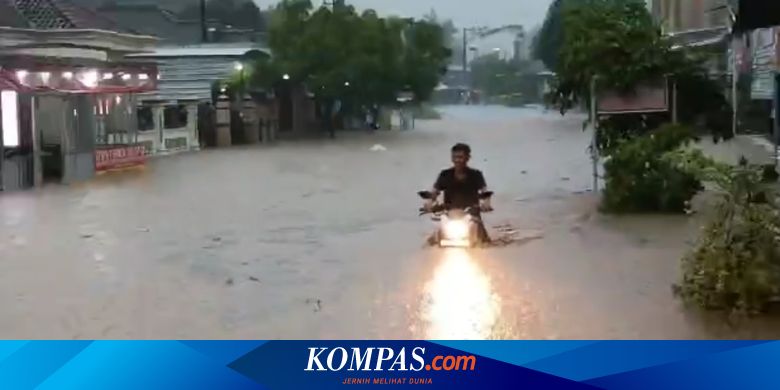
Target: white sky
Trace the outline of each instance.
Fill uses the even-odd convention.
[[[391,14],[403,16],[419,17],[430,12],[434,8],[440,19],[453,19],[456,25],[460,27],[488,25],[497,27],[508,24],[522,24],[528,30],[542,23],[551,0],[346,0],[359,8],[373,8],[381,14]],[[255,0],[264,9],[275,2],[271,0]],[[321,0],[313,0],[315,5],[321,2]]]

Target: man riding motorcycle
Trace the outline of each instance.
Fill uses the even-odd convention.
[[[459,143],[451,147],[451,156],[453,167],[442,171],[435,182],[432,192],[433,196],[425,203],[424,210],[432,211],[438,199],[440,193],[444,192],[444,206],[455,209],[465,209],[480,206],[476,214],[479,238],[482,244],[487,244],[491,242],[490,238],[478,211],[492,211],[489,198],[481,199],[480,194],[487,191],[487,184],[481,171],[473,169],[468,166],[471,155],[471,148],[467,144]],[[434,236],[428,240],[433,243]]]

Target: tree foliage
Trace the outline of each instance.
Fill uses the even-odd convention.
[[[264,70],[254,72],[253,83],[268,86],[279,82],[281,75],[289,75],[290,81],[305,85],[317,100],[327,105],[337,100],[372,106],[394,102],[399,92],[407,90],[413,92],[420,101],[428,98],[444,73],[450,52],[445,46],[444,34],[440,25],[432,22],[380,17],[373,9],[358,14],[355,8],[342,1],[336,1],[332,7],[314,7],[309,0],[285,0],[276,7],[271,20],[269,45],[273,53],[273,59],[256,64],[254,68]]]
[[[703,187],[697,177],[658,157],[676,150],[688,143],[693,135],[691,129],[683,126],[665,125],[653,133],[622,141],[605,163],[605,172],[606,188],[603,195],[602,206],[605,211],[621,213],[628,212],[664,212],[681,213],[685,211],[688,203]]]
[[[532,49],[534,57],[542,61],[548,69],[556,69],[558,62],[560,50],[563,44],[563,7],[566,0],[553,0],[548,9],[546,18],[541,28],[534,38]]]
[[[563,113],[582,102],[589,102],[591,80],[595,77],[597,81],[597,92],[608,90],[629,94],[633,93],[638,86],[661,82],[668,77],[670,81],[677,84],[679,121],[686,124],[695,125],[702,121],[717,138],[730,137],[729,127],[724,119],[730,116],[730,109],[721,85],[710,77],[704,64],[705,55],[687,50],[673,50],[671,41],[663,35],[647,9],[644,1],[634,0],[584,0],[579,2],[565,1],[561,2],[563,44],[558,52],[558,62],[555,69],[557,76],[554,90],[550,97]],[[658,119],[647,119],[649,115],[622,115],[618,117],[607,118],[602,124],[608,134],[621,134],[625,136],[643,134],[658,127]]]
[[[431,9],[431,11],[423,17],[423,20],[430,23],[440,25],[442,29],[444,44],[444,46],[455,51],[455,48],[462,45],[461,41],[459,38],[459,30],[451,19],[441,20],[435,10],[436,9]]]
[[[683,144],[692,135],[678,130],[704,125],[718,138],[730,135],[725,120],[729,109],[721,86],[707,74],[702,57],[690,51],[673,49],[671,41],[665,37],[647,10],[645,2],[638,0],[594,0],[562,1],[550,11],[559,14],[563,42],[558,52],[555,83],[550,99],[564,113],[583,102],[590,105],[591,81],[596,80],[596,93],[615,92],[627,95],[635,93],[639,87],[651,85],[661,86],[665,80],[677,85],[678,120],[684,127],[661,126],[672,119],[670,113],[624,114],[599,117],[596,138],[598,151],[607,158],[605,169],[607,187],[604,194],[603,205],[606,210],[621,212],[683,211],[685,203],[701,189],[699,181],[669,164],[658,160],[660,156]]]
[[[554,100],[564,112],[589,96],[590,81],[597,76],[599,90],[617,90],[628,93],[644,83],[659,81],[668,74],[680,75],[692,72],[695,68],[682,51],[673,51],[670,42],[663,36],[647,10],[644,2],[637,0],[588,0],[580,3],[566,2],[563,8],[563,44],[560,49],[556,71],[558,77]]]
[[[780,208],[774,188],[777,178],[772,166],[770,177],[766,176],[767,168],[749,165],[744,161],[737,166],[718,163],[706,157],[698,150],[688,151],[681,150],[664,156],[665,160],[715,186],[720,195],[714,213],[703,230],[703,234],[692,251],[683,258],[682,267],[683,274],[680,283],[675,286],[676,293],[686,302],[711,310],[724,310],[731,314],[756,314],[764,311],[780,297]],[[767,179],[775,183],[767,184]]]

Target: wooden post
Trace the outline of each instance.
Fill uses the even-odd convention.
[[[226,95],[222,94],[218,98],[216,106],[216,143],[217,147],[226,147],[232,145],[231,126],[231,103],[229,99]]]
[[[590,109],[592,134],[591,147],[591,152],[593,176],[593,193],[599,193],[598,180],[598,166],[599,158],[598,151],[597,134],[598,124],[597,113],[596,80],[595,76],[591,79],[590,92],[591,97],[590,102]]]
[[[673,79],[672,105],[673,103],[672,110],[672,121],[674,125],[677,125],[679,121],[678,120],[678,92],[676,78],[674,81]]]
[[[30,110],[31,126],[33,149],[33,185],[36,187],[40,187],[43,183],[43,177],[42,162],[43,164],[41,149],[41,134],[38,128],[37,111],[36,106],[38,101],[35,95],[32,95],[30,99]]]
[[[242,103],[242,109],[244,121],[244,140],[249,144],[257,144],[260,140],[259,123],[256,104],[250,95],[247,94],[243,96]]]

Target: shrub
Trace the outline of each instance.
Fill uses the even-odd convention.
[[[688,127],[669,125],[665,125],[650,134],[633,138],[619,143],[612,151],[605,165],[606,187],[603,196],[602,207],[605,211],[618,213],[631,212],[670,212],[681,213],[685,211],[687,203],[703,188],[700,181],[693,175],[683,171],[661,156],[677,149],[686,144],[692,137],[692,132]]]
[[[721,197],[713,217],[706,226],[695,248],[682,259],[683,276],[680,284],[675,286],[676,293],[686,302],[711,310],[724,310],[734,314],[753,314],[765,311],[770,303],[776,300],[780,294],[780,212],[773,191],[763,183],[765,179],[765,168],[743,164],[734,166],[716,163],[697,152],[681,152],[667,156],[674,165],[706,181],[714,183],[721,192]]]

